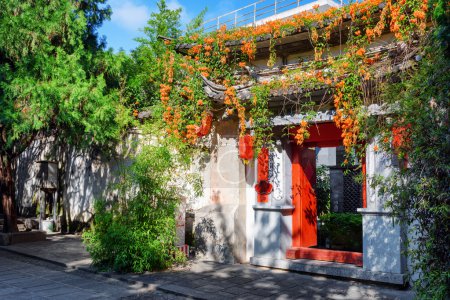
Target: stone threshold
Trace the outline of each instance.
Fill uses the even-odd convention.
[[[325,261],[342,263],[347,264],[352,264],[362,268],[363,264],[363,254],[359,252],[355,252],[347,251],[324,249],[303,247],[290,247],[286,252],[286,259],[303,259]]]
[[[250,257],[250,264],[258,266],[280,269],[305,273],[314,274],[338,278],[343,278],[361,281],[368,281],[370,282],[386,284],[398,286],[405,286],[406,282],[405,278],[405,274],[401,274],[369,271],[357,266],[348,264],[333,262],[322,261],[303,259],[297,259],[293,260],[287,259],[278,259],[262,257]]]

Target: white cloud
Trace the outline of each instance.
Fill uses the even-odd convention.
[[[145,26],[150,16],[150,11],[148,7],[144,5],[140,5],[136,4],[131,0],[127,0],[125,1],[111,1],[110,3],[113,13],[111,17],[111,21],[116,24],[130,31],[137,31]]]

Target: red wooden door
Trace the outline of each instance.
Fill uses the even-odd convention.
[[[292,185],[293,189],[292,193],[293,197],[293,204],[295,208],[293,214],[292,226],[293,236],[292,247],[308,247],[317,245],[317,202],[314,188],[316,181],[316,161],[315,148],[310,149],[301,147],[294,145],[293,150],[293,161],[292,165],[293,179]]]
[[[304,247],[317,246],[317,202],[314,188],[316,183],[316,159],[315,148],[309,149],[304,147],[301,152],[300,183],[301,211],[301,238],[300,246]]]

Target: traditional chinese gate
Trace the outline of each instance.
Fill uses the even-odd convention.
[[[341,130],[336,127],[333,123],[323,123],[314,125],[309,128],[310,136],[300,147],[294,141],[292,144],[292,203],[294,207],[292,218],[292,247],[287,250],[286,257],[290,259],[313,259],[355,264],[362,267],[362,253],[356,252],[311,248],[317,245],[317,201],[314,189],[316,181],[316,158],[315,147],[336,147],[342,145]],[[363,198],[363,207],[365,207],[365,182],[362,190]],[[365,173],[365,165],[363,161],[362,172]]]

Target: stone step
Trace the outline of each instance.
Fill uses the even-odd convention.
[[[32,242],[43,241],[46,239],[46,233],[41,231],[24,231],[26,232],[6,233],[0,233],[0,246],[5,246],[13,244],[24,243]]]
[[[301,259],[277,259],[262,257],[250,257],[250,264],[258,266],[280,269],[306,273],[315,274],[334,277],[351,279],[402,286],[406,284],[405,274],[378,272],[369,271],[355,265],[324,261]]]

